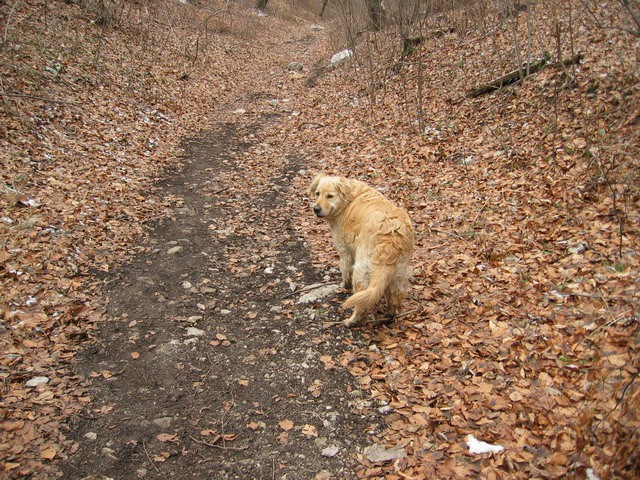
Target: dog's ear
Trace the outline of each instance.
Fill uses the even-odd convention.
[[[320,181],[325,175],[323,174],[318,174],[314,179],[309,187],[308,192],[308,196],[312,197],[316,196],[314,194],[317,187]]]
[[[336,186],[339,195],[344,202],[347,203],[351,201],[353,197],[352,194],[353,188],[350,180],[342,176],[337,183]]]

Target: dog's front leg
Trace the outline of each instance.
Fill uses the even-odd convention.
[[[354,260],[352,255],[346,250],[342,250],[344,251],[339,252],[340,260],[340,269],[342,277],[342,287],[348,290],[352,290],[352,282],[353,268]]]

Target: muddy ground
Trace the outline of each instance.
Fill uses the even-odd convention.
[[[360,333],[336,326],[327,329],[326,322],[341,319],[335,303],[341,296],[339,292],[309,303],[298,303],[308,285],[326,282],[326,273],[312,269],[309,249],[294,223],[307,206],[300,204],[301,192],[289,190],[293,177],[305,174],[305,159],[288,157],[265,185],[248,182],[251,171],[237,163],[251,143],[257,124],[246,130],[231,123],[216,125],[186,141],[185,167],[164,183],[163,190],[177,199],[172,217],[152,226],[142,252],[104,279],[110,321],[102,326],[96,343],[79,356],[74,367],[90,381],[93,401],[71,427],[71,436],[80,447],[64,467],[65,478],[84,478],[95,474],[113,478],[241,478],[354,478],[355,453],[369,444],[368,436],[381,428],[381,415],[338,363],[340,354]]]

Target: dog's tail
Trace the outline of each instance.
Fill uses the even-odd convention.
[[[372,272],[368,287],[364,290],[357,292],[344,301],[342,306],[345,308],[357,308],[363,311],[373,307],[381,299],[395,274],[396,267],[395,263],[390,265],[384,265],[374,268]]]

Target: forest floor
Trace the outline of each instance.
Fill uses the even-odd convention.
[[[355,61],[329,69],[331,55],[345,46],[333,26],[281,2],[271,1],[266,16],[241,4],[159,2],[156,11],[127,4],[114,11],[66,3],[53,10],[39,1],[1,4],[4,31],[2,154],[2,268],[0,468],[8,478],[585,478],[588,468],[604,479],[637,477],[640,389],[638,149],[638,41],[622,30],[576,27],[571,47],[583,55],[578,66],[550,66],[521,83],[472,100],[463,93],[511,69],[509,23],[497,11],[493,35],[461,28],[455,15],[440,18],[445,28],[399,63],[394,36],[363,34]],[[305,191],[310,181],[320,171],[364,179],[407,208],[416,226],[415,273],[403,316],[392,323],[343,328],[337,261],[326,226],[313,217]],[[468,435],[505,447],[500,453],[477,455],[469,452]],[[370,47],[382,67],[366,62]]]

